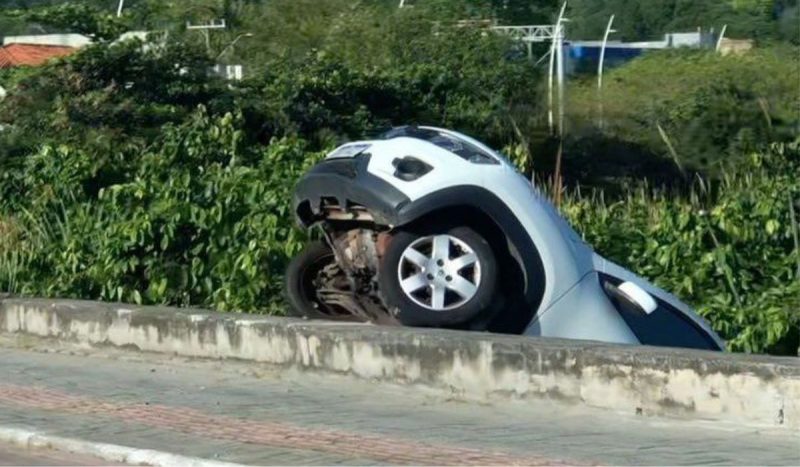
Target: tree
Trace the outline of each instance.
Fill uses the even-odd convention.
[[[560,4],[558,0],[541,0],[537,1],[521,0],[492,0],[492,10],[502,25],[508,25],[550,24],[555,21],[554,16],[557,15]]]
[[[64,3],[62,4],[29,10],[24,13],[24,18],[29,21],[67,31],[86,35],[97,40],[113,40],[129,29],[129,24],[125,18],[117,18],[115,14],[110,11],[104,11],[91,4],[81,3]]]
[[[594,39],[601,37],[609,16],[615,14],[615,29],[619,30],[618,39],[629,41],[656,40],[666,33],[694,31],[701,27],[704,31],[714,28],[718,32],[723,25],[728,24],[728,36],[742,38],[768,39],[776,37],[777,31],[774,16],[775,0],[723,1],[707,0],[573,0],[569,2],[569,15],[573,21],[569,26],[570,37],[584,39]]]
[[[685,170],[716,174],[768,141],[792,141],[800,127],[800,95],[797,90],[800,51],[794,46],[779,45],[752,50],[743,56],[722,56],[711,51],[695,50],[673,50],[649,53],[608,73],[603,89],[604,127],[601,134],[594,126],[598,118],[598,96],[594,79],[573,83],[569,108],[572,135],[596,135],[616,143],[587,145],[579,140],[576,145],[592,149],[585,162],[615,160],[614,154],[628,154],[638,164],[647,157],[676,162]],[[609,166],[607,171],[595,171],[596,174],[613,172],[617,167]],[[665,139],[665,135],[676,152],[672,155]],[[598,154],[599,149],[605,149],[608,153]]]

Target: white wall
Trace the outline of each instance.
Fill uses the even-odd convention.
[[[31,44],[40,45],[63,46],[78,48],[84,47],[92,42],[89,37],[79,34],[71,34],[51,34],[33,35],[11,36],[7,36],[3,38],[3,45],[14,44]]]

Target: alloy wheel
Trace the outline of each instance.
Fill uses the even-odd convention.
[[[450,310],[462,306],[474,297],[479,288],[481,280],[481,265],[477,254],[467,243],[452,235],[440,234],[420,238],[412,243],[403,251],[398,268],[399,281],[401,288],[408,298],[418,305],[436,311]]]

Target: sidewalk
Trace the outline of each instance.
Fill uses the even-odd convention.
[[[112,464],[109,462],[89,456],[69,453],[51,449],[34,448],[34,449],[0,443],[0,466],[107,466]]]
[[[261,365],[241,362],[198,360],[108,349],[78,350],[33,340],[1,337],[0,346],[0,426],[34,429],[58,436],[164,451],[191,457],[248,464],[514,464],[591,463],[614,464],[718,464],[791,465],[800,463],[800,441],[789,433],[772,430],[764,432],[728,425],[621,416],[577,407],[567,409],[540,401],[512,401],[487,405],[450,401],[435,393],[415,388],[354,381],[344,377],[279,373]],[[27,342],[28,351],[16,347]]]

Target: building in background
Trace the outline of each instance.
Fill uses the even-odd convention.
[[[718,37],[713,31],[707,32],[669,33],[664,35],[664,39],[657,41],[627,42],[615,41],[609,41],[606,46],[604,65],[606,69],[621,65],[635,58],[648,51],[675,48],[699,48],[714,49]],[[596,72],[603,41],[565,41],[566,73],[571,74],[587,72],[591,73]]]
[[[66,34],[52,34],[13,36],[3,37],[3,45],[0,49],[0,68],[4,68],[20,66],[38,66],[51,59],[68,55],[93,43],[92,38],[80,34],[68,33]],[[168,37],[166,32],[156,33],[148,31],[130,31],[123,34],[113,42],[114,44],[134,39],[143,41],[154,40],[143,45],[146,51],[155,45],[167,43]],[[218,64],[209,70],[210,74],[227,80],[236,81],[243,79],[243,65],[234,65]]]
[[[33,44],[11,43],[0,47],[0,68],[9,68],[23,66],[38,66],[43,64],[50,60],[72,54],[78,49],[66,46],[45,45]]]
[[[39,66],[52,59],[69,55],[92,42],[90,38],[80,34],[43,34],[37,35],[4,36],[2,40],[2,47],[0,47],[0,68],[6,68],[24,66]]]
[[[3,45],[17,44],[70,47],[76,49],[83,47],[92,43],[91,39],[85,35],[72,33],[67,33],[63,34],[48,34],[30,35],[8,36],[3,37]]]
[[[243,65],[228,65],[218,64],[210,68],[209,73],[212,75],[230,81],[238,81],[242,80],[244,76],[243,69]]]

